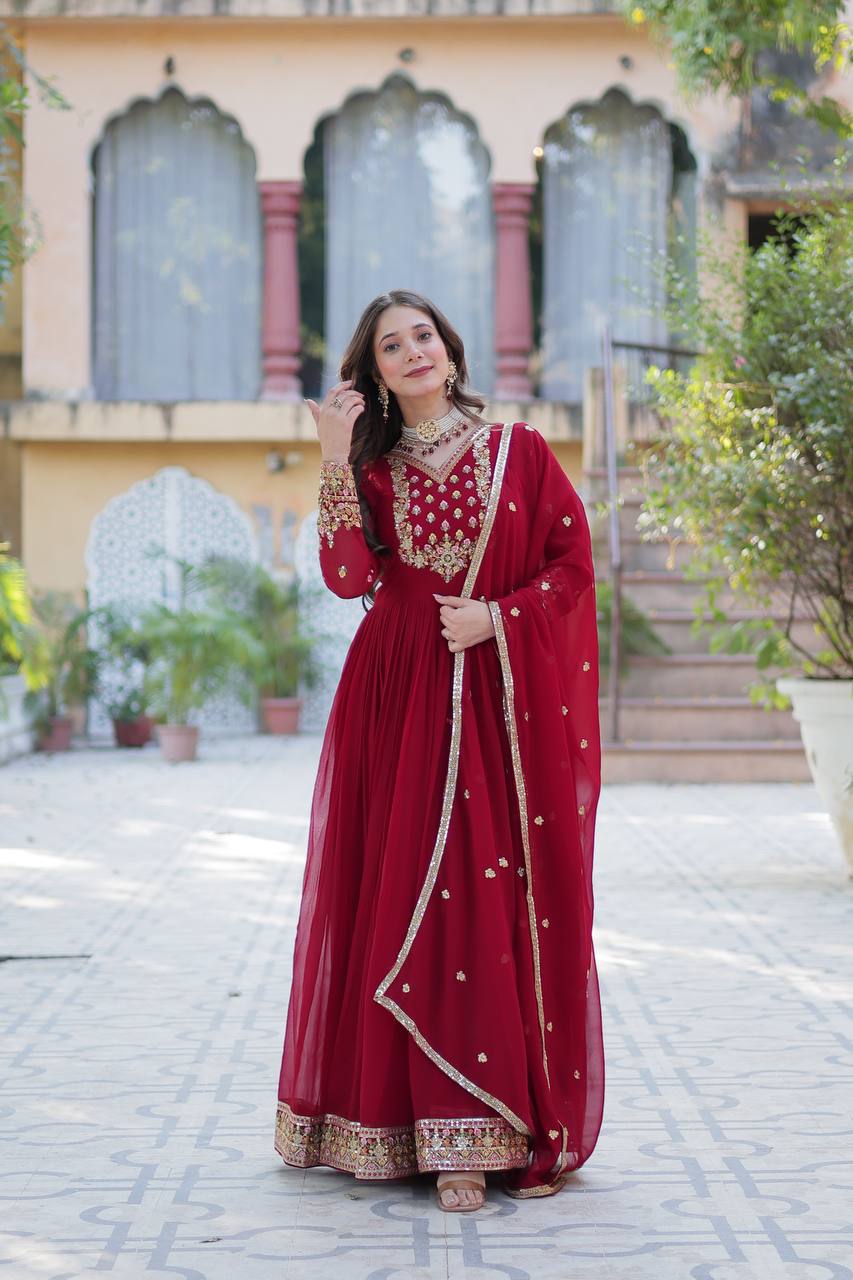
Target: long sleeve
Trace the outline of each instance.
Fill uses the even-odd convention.
[[[531,608],[551,622],[575,609],[580,598],[595,582],[589,527],[583,503],[544,438],[535,429],[525,428],[530,451],[530,493],[534,494],[535,508],[533,519],[537,544],[543,546],[541,535],[544,535],[544,550],[538,566],[518,589],[489,603],[499,608],[505,623],[510,624],[524,613],[529,617]]]
[[[324,582],[331,591],[342,598],[352,598],[362,595],[370,586],[379,572],[379,559],[366,544],[354,475],[350,463],[324,459],[321,463],[318,505],[319,559]]]

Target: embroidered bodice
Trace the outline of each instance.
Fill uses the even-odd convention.
[[[447,582],[468,567],[481,528],[490,490],[491,464],[488,443],[490,430],[488,426],[478,430],[437,470],[422,460],[415,464],[392,452],[388,455],[394,496],[393,514],[401,561],[413,567],[431,569]]]
[[[406,566],[433,572],[446,583],[468,568],[481,530],[490,493],[492,465],[489,444],[492,427],[487,424],[470,433],[438,467],[423,459],[413,460],[395,447],[372,465],[367,497],[376,528]],[[339,595],[352,596],[366,591],[381,569],[381,558],[370,551],[364,538],[358,495],[351,466],[347,463],[324,461],[321,465],[318,522],[321,567],[326,584]],[[393,538],[385,539],[385,531],[393,532]]]

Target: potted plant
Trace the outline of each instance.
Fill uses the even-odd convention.
[[[151,740],[154,727],[154,720],[148,713],[148,697],[146,689],[140,688],[124,693],[118,698],[111,699],[107,704],[107,710],[112,722],[115,745],[120,748],[142,748]]]
[[[9,543],[1,543],[0,548],[0,763],[33,747],[33,732],[25,704],[26,690],[39,688],[44,679],[26,574],[20,562],[8,555]]]
[[[684,535],[696,546],[695,568],[710,575],[706,592],[714,619],[723,625],[714,638],[714,648],[755,652],[760,672],[776,669],[776,681],[760,680],[750,690],[753,700],[781,707],[793,704],[815,785],[831,816],[853,874],[853,362],[850,358],[850,317],[853,312],[853,204],[829,198],[792,218],[780,212],[776,234],[756,251],[702,252],[707,289],[694,300],[684,279],[673,281],[678,319],[693,344],[705,353],[687,375],[653,369],[648,376],[668,431],[647,458],[644,520],[659,533]],[[717,595],[727,585],[767,610],[762,618],[729,626]]]
[[[126,605],[112,604],[95,610],[93,629],[97,647],[102,657],[101,700],[112,721],[115,742],[118,747],[137,748],[144,746],[151,739],[154,722],[148,711],[149,696],[148,674],[151,658],[149,646],[141,635],[138,612]]]
[[[70,747],[73,723],[70,708],[84,704],[87,697],[95,693],[98,681],[99,659],[97,652],[87,644],[86,630],[91,614],[88,609],[78,607],[71,594],[49,590],[35,597],[33,604],[34,623],[36,632],[34,646],[41,672],[39,686],[29,690],[25,699],[27,710],[32,714],[38,735],[38,745],[41,750],[51,752],[66,750]]]
[[[198,728],[192,721],[195,713],[211,698],[232,685],[247,699],[251,697],[251,685],[247,678],[255,657],[243,620],[232,610],[185,602],[175,609],[162,604],[153,605],[140,617],[140,638],[147,646],[150,658],[147,688],[157,722],[157,734],[163,756],[172,763],[194,760],[197,754]]]
[[[195,573],[194,580],[198,588],[220,603],[235,608],[243,619],[252,636],[255,656],[252,673],[259,692],[262,725],[272,735],[298,732],[302,703],[299,686],[314,687],[321,673],[315,658],[313,640],[300,628],[298,584],[280,582],[261,565],[231,558],[216,556],[208,559]]]

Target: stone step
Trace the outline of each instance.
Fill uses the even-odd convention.
[[[620,541],[623,571],[637,570],[682,571],[691,561],[694,554],[694,546],[684,542],[677,543],[672,547],[664,540],[653,541],[643,540],[638,531],[623,532]],[[606,531],[599,530],[599,536],[593,536],[593,557],[599,575],[606,578],[609,571],[609,543]]]
[[[619,508],[619,527],[622,542],[634,537],[640,537],[640,532],[637,523],[641,510],[643,495],[639,493],[624,495]],[[608,512],[599,513],[596,502],[587,496],[584,503],[594,547],[600,544],[606,545],[609,538],[609,516]]]
[[[606,468],[587,468],[582,471],[582,485],[584,494],[589,496],[595,500],[606,499],[608,492],[608,474]],[[617,469],[617,492],[621,494],[634,494],[643,490],[642,470],[638,467],[620,466]]]
[[[691,609],[693,602],[704,597],[706,579],[690,579],[683,569],[657,569],[632,568],[622,570],[623,592],[644,611],[654,608]],[[750,604],[741,593],[736,593],[726,586],[718,593],[717,600],[720,608],[726,611],[738,608],[750,608]],[[777,591],[771,599],[771,610],[774,604],[780,613],[786,609],[788,598],[782,591]]]
[[[710,638],[720,625],[713,621],[707,612],[703,615],[707,625],[695,634],[690,631],[696,618],[692,610],[662,609],[651,608],[646,610],[650,625],[673,652],[682,654],[709,653]],[[781,613],[771,615],[762,610],[746,609],[736,609],[729,612],[727,620],[731,623],[753,619],[771,618],[780,628],[784,625],[787,615]],[[809,620],[795,620],[792,629],[792,637],[799,643],[814,648],[815,639],[813,625]]]
[[[604,743],[602,749],[602,783],[652,782],[810,782],[811,778],[806,758],[800,742],[757,739],[753,741],[709,741],[701,742],[637,740],[615,744]]]
[[[628,668],[623,678],[622,690],[625,696],[648,697],[659,695],[729,696],[745,694],[749,684],[759,676],[754,658],[748,655],[704,654],[691,653],[664,655],[631,655],[628,659]],[[773,668],[760,677],[770,680],[780,673]],[[606,680],[602,677],[602,685],[606,687]]]
[[[670,741],[682,740],[697,743],[708,741],[800,740],[799,727],[790,710],[766,710],[753,704],[744,696],[723,696],[660,695],[651,697],[633,696],[620,698],[619,732],[625,740]],[[602,726],[607,724],[607,701],[603,698],[599,707]]]

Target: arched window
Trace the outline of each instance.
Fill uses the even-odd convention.
[[[253,153],[237,125],[206,101],[188,101],[181,92],[170,88],[157,102],[138,102],[108,125],[93,157],[94,181],[93,228],[94,260],[93,354],[95,395],[102,399],[134,399],[163,401],[255,398],[260,385],[261,219]]]
[[[585,368],[601,364],[601,325],[609,316],[617,340],[666,345],[669,338],[664,313],[665,285],[660,268],[664,255],[676,256],[681,267],[690,267],[694,235],[695,163],[681,131],[667,123],[654,106],[633,104],[622,92],[611,89],[598,103],[578,105],[546,132],[542,160],[543,275],[542,298],[542,397],[578,403],[582,398]]]
[[[432,298],[459,330],[465,342],[471,385],[488,393],[493,383],[493,220],[488,180],[489,158],[472,121],[455,110],[443,95],[420,93],[405,78],[394,76],[376,93],[356,95],[322,125],[325,209],[325,385],[336,378],[339,361],[362,309],[375,295],[393,288],[412,288]]]

